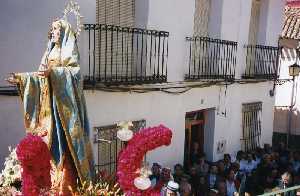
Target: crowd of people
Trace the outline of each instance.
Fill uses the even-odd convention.
[[[280,143],[276,148],[266,144],[263,148],[256,148],[255,150],[247,152],[241,151],[237,152],[236,156],[232,157],[228,154],[224,154],[224,158],[216,162],[208,162],[204,153],[193,152],[187,168],[180,164],[175,165],[172,173],[170,168],[162,168],[159,163],[153,163],[152,168],[152,174],[150,178],[153,187],[161,187],[163,196],[167,191],[171,192],[167,195],[198,196],[209,196],[218,195],[222,196],[245,195],[259,195],[264,193],[299,185],[300,185],[300,151],[295,151],[286,149],[284,144]]]

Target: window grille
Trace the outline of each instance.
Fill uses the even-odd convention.
[[[261,124],[262,106],[262,102],[257,102],[253,103],[247,103],[242,105],[242,122],[243,132],[242,137],[243,135],[242,142],[242,149],[247,152],[255,149],[260,146],[261,130]]]
[[[96,172],[101,172],[105,171],[107,174],[114,175],[116,171],[117,165],[117,160],[118,154],[123,147],[125,147],[126,143],[127,142],[123,142],[117,138],[117,134],[118,128],[117,123],[112,125],[98,127],[94,127],[95,134],[94,137],[94,143],[97,145],[96,150],[96,159],[95,168]],[[146,120],[139,120],[137,121],[133,121],[133,126],[132,131],[135,132],[142,128],[145,128],[146,124]]]

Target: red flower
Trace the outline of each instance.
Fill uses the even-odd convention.
[[[16,151],[19,162],[20,161],[22,169],[22,192],[24,196],[39,196],[41,189],[49,189],[51,186],[51,182],[50,171],[51,167],[50,163],[51,155],[47,145],[39,136],[35,136],[29,133],[18,145]]]
[[[149,151],[164,145],[169,145],[171,142],[172,134],[171,130],[161,124],[157,127],[143,129],[136,133],[133,137],[128,143],[125,149],[122,150],[119,154],[117,172],[118,182],[123,191],[128,195],[132,195],[139,196],[137,195],[150,196],[154,196],[159,195],[160,191],[156,189],[150,188],[143,192],[135,187],[133,182],[135,178],[140,175],[135,171],[141,167],[143,158],[145,154]]]

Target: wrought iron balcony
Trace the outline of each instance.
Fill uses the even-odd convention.
[[[163,31],[149,30],[145,29],[124,27],[104,24],[85,24],[84,28],[88,35],[88,56],[87,61],[88,69],[85,75],[85,85],[95,85],[98,83],[108,85],[156,83],[166,82],[167,78],[168,39],[170,33]]]
[[[247,45],[246,47],[245,45],[246,53],[246,68],[245,72],[242,77],[242,78],[247,79],[264,79],[271,80],[279,78],[277,74],[279,49],[278,47],[256,45]]]
[[[188,73],[185,77],[185,80],[234,80],[235,75],[236,59],[237,46],[237,42],[230,41],[210,38],[206,37],[187,37],[186,39],[189,44],[189,52]]]

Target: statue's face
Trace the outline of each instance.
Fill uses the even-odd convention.
[[[52,34],[52,41],[56,43],[59,43],[60,42],[61,30],[61,26],[59,22],[57,21],[55,22],[53,22],[52,25],[51,36]]]

